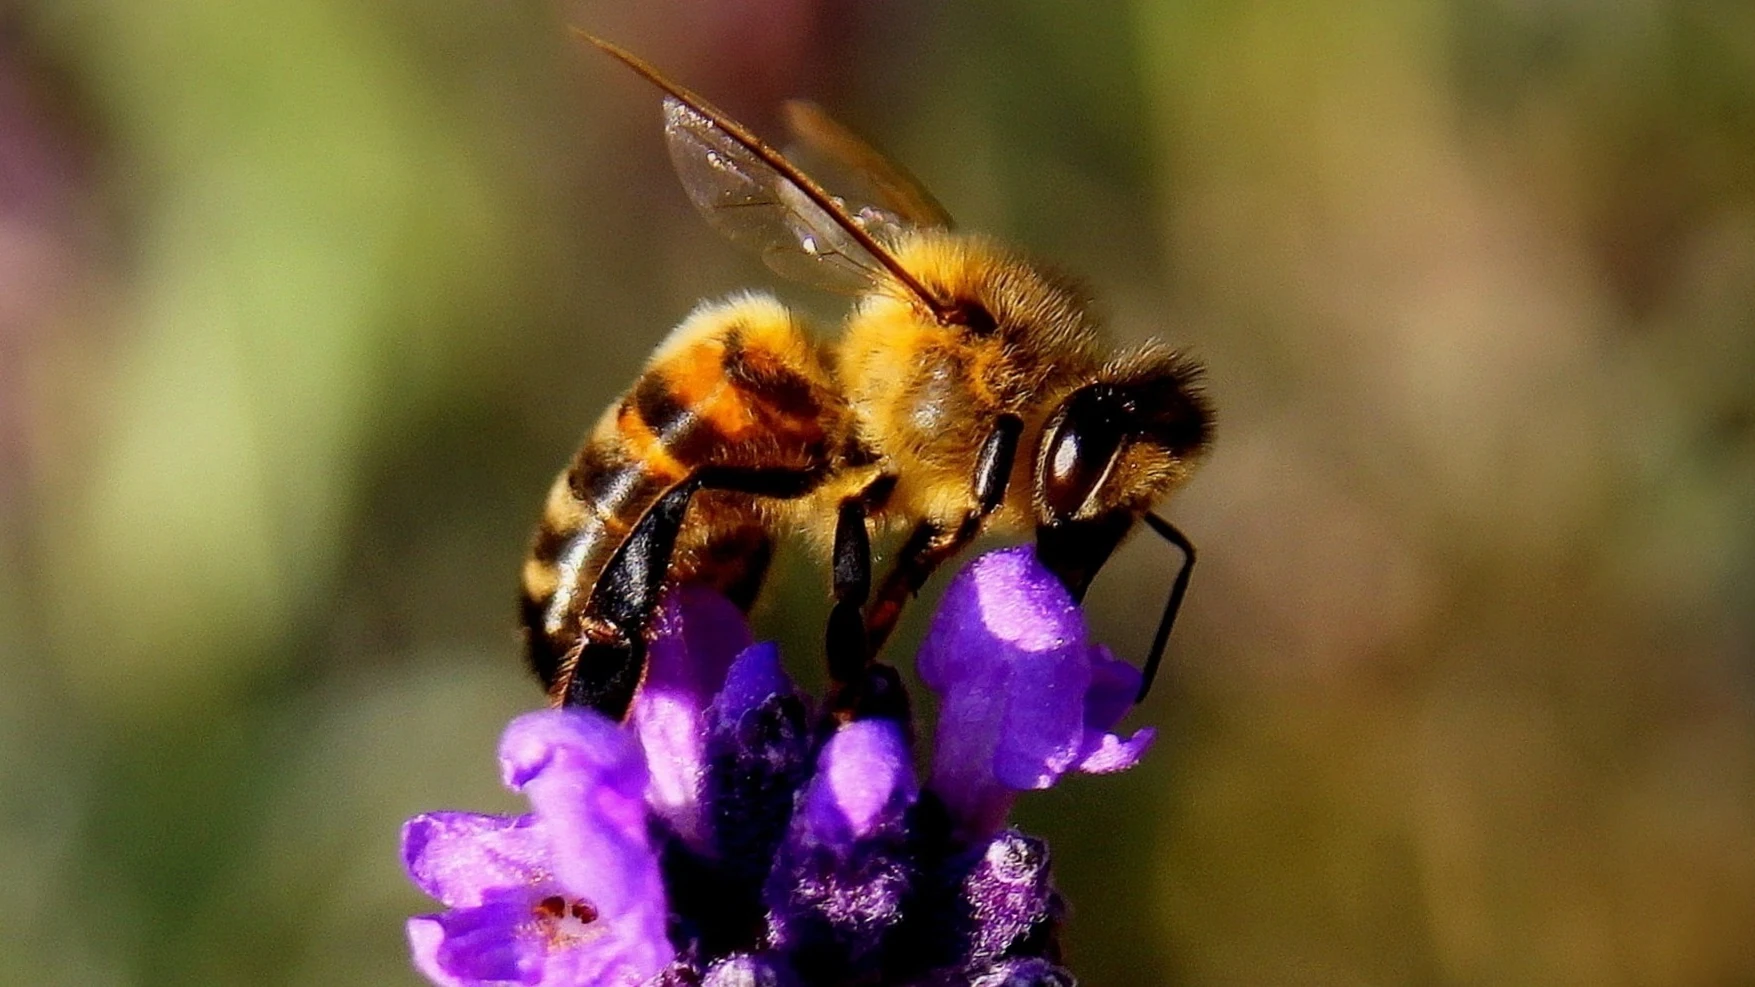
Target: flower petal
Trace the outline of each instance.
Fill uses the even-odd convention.
[[[702,717],[713,695],[719,691],[734,658],[750,645],[750,636],[742,612],[722,596],[703,586],[685,585],[667,594],[655,622],[645,678],[628,717],[639,737],[651,769],[647,801],[688,842],[699,846],[705,835],[700,810],[705,731]]]
[[[1067,771],[1119,770],[1134,763],[1152,739],[1148,731],[1124,741],[1107,731],[1130,707],[1139,674],[1090,641],[1082,612],[1060,583],[1027,546],[991,552],[966,566],[949,587],[920,652],[921,677],[942,696],[931,783],[967,835],[984,836],[998,831],[1017,791],[1050,787]]]
[[[402,840],[405,868],[417,887],[449,908],[465,908],[480,905],[489,891],[526,886],[547,870],[547,840],[531,816],[510,817],[460,812],[436,812],[411,818],[403,827]]]
[[[708,712],[707,768],[704,802],[712,830],[707,841],[708,856],[718,859],[720,872],[737,887],[736,901],[721,901],[728,920],[743,906],[759,914],[761,884],[772,864],[774,852],[789,827],[796,793],[812,772],[812,736],[807,724],[807,707],[781,668],[778,650],[770,643],[751,645],[733,664],[722,692]]]
[[[440,923],[438,915],[413,916],[407,920],[405,928],[410,947],[412,960],[418,972],[440,987],[473,987],[473,985],[452,975],[441,967],[438,956],[445,939],[444,926]]]
[[[727,671],[722,689],[713,701],[712,708],[721,721],[733,721],[745,713],[762,706],[771,696],[794,693],[793,685],[784,670],[777,645],[770,641],[749,646],[741,652]]]
[[[884,718],[847,723],[830,738],[819,756],[817,774],[807,790],[802,813],[805,824],[817,840],[845,843],[871,835],[881,823],[898,818],[916,798],[918,790],[912,771],[907,743],[901,724]]]
[[[1156,732],[1153,728],[1145,727],[1126,738],[1110,733],[1093,733],[1091,742],[1080,759],[1072,767],[1079,772],[1091,774],[1105,774],[1118,772],[1132,767],[1140,761],[1155,739]]]
[[[667,964],[674,953],[666,936],[667,905],[657,859],[649,843],[644,792],[648,778],[642,753],[634,737],[596,712],[573,709],[539,711],[519,717],[507,728],[500,750],[506,782],[528,796],[537,819],[549,834],[552,874],[566,892],[592,903],[613,935],[613,953],[649,976]]]
[[[1092,774],[1107,774],[1130,768],[1142,758],[1155,739],[1156,731],[1148,726],[1125,738],[1109,731],[1134,705],[1142,678],[1140,671],[1130,664],[1114,658],[1107,648],[1097,644],[1092,660],[1092,682],[1086,697],[1084,721],[1084,739],[1079,758],[1072,766],[1072,770]]]
[[[452,910],[440,914],[410,919],[406,927],[416,968],[442,987],[491,983],[537,984],[542,981],[548,954],[546,941],[533,930],[528,903],[501,900],[484,906]]]
[[[1092,680],[1085,699],[1084,721],[1087,729],[1097,731],[1109,731],[1133,708],[1143,676],[1139,670],[1129,663],[1115,658],[1106,646],[1096,645],[1092,663]]]

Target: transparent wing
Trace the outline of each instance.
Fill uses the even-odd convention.
[[[664,100],[665,132],[672,161],[687,195],[708,222],[728,238],[757,252],[768,266],[784,276],[835,291],[858,294],[883,276],[885,266],[843,225],[850,220],[876,236],[892,237],[900,228],[899,220],[868,209],[864,215],[845,212],[845,204],[837,198],[831,201],[844,212],[838,217],[812,200],[805,191],[704,114],[673,96]]]
[[[953,307],[933,294],[901,263],[879,235],[892,236],[903,228],[895,217],[872,210],[853,211],[732,118],[622,48],[575,28],[575,34],[618,60],[665,92],[665,132],[673,163],[691,200],[710,223],[734,240],[754,248],[779,274],[838,291],[858,293],[885,279],[906,289],[941,320],[952,317]]]
[[[859,183],[858,191],[867,192],[876,205],[860,211],[871,213],[874,222],[887,222],[899,229],[908,227],[951,228],[954,223],[945,209],[906,168],[885,155],[854,132],[834,119],[817,104],[801,100],[791,100],[784,105],[788,128],[803,147],[821,157]]]

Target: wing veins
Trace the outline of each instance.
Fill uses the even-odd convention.
[[[717,129],[735,144],[796,188],[800,193],[932,311],[940,321],[946,321],[952,313],[950,306],[938,298],[901,264],[894,254],[850,216],[835,197],[742,125],[690,90],[666,78],[647,62],[616,45],[573,26],[573,33],[621,62]],[[742,205],[786,206],[777,196],[772,202],[745,201]],[[843,252],[830,250],[821,255],[847,257]],[[732,203],[719,203],[715,208],[725,208]]]
[[[884,154],[813,102],[795,99],[786,102],[784,109],[789,129],[805,144],[865,180],[887,208],[914,225],[950,229],[953,224],[947,211],[904,166]]]

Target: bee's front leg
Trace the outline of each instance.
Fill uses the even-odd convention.
[[[1001,414],[979,451],[971,483],[975,508],[952,525],[928,518],[915,527],[885,579],[866,617],[868,652],[876,655],[894,628],[904,604],[916,594],[935,570],[975,538],[987,516],[1004,504],[1024,425],[1016,415]]]
[[[973,539],[980,529],[980,516],[971,512],[952,529],[932,520],[921,521],[915,528],[899,552],[895,562],[878,591],[865,619],[868,653],[874,655],[879,652],[897,623],[902,609],[943,562],[956,554]]]

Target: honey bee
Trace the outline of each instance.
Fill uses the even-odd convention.
[[[905,605],[937,567],[982,533],[1035,533],[1036,554],[1078,600],[1121,540],[1141,521],[1182,551],[1182,561],[1143,672],[1142,699],[1159,664],[1196,557],[1191,542],[1149,508],[1186,481],[1210,444],[1214,416],[1199,387],[1200,366],[1157,343],[1108,354],[1079,287],[990,238],[953,231],[947,214],[908,173],[809,104],[789,104],[789,123],[800,141],[871,186],[873,202],[858,206],[832,194],[739,123],[621,47],[578,33],[663,90],[664,134],[683,188],[710,224],[788,277],[857,296],[837,343],[819,344],[802,318],[768,294],[750,293],[702,304],[670,333],[627,393],[606,411],[550,490],[522,578],[527,657],[554,702],[625,716],[644,676],[648,638],[664,589],[686,581],[710,584],[747,609],[760,587],[776,535],[800,533],[830,549],[833,602],[825,640],[839,715],[876,701],[872,662]],[[891,569],[872,593],[872,537],[908,528]]]

